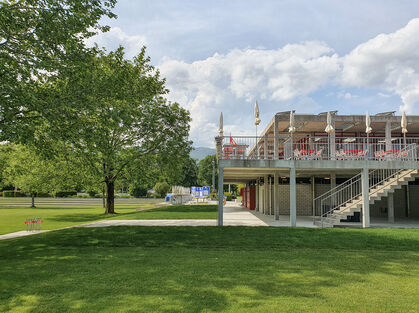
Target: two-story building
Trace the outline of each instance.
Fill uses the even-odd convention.
[[[409,116],[403,119],[392,112],[381,113],[369,117],[362,115],[340,115],[336,112],[322,113],[317,115],[282,112],[276,114],[259,136],[224,136],[222,130],[216,138],[217,152],[219,163],[219,189],[225,183],[239,183],[247,185],[242,191],[243,205],[249,209],[271,216],[274,220],[284,215],[289,217],[290,226],[297,226],[297,216],[312,216],[314,224],[324,227],[351,225],[369,227],[371,219],[384,219],[390,223],[400,219],[412,221],[419,218],[419,162],[418,158],[419,136],[419,116]],[[223,202],[219,200],[219,225],[222,225]]]

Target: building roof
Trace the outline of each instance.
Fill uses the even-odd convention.
[[[327,114],[326,112],[315,115],[316,114],[294,114],[296,133],[306,134],[315,133],[325,133]],[[336,133],[342,132],[349,133],[360,133],[360,135],[365,134],[365,115],[340,115],[334,110],[332,119],[335,124]],[[401,116],[394,115],[394,112],[385,112],[370,116],[371,120],[372,133],[384,133],[387,121],[391,124],[392,134],[393,135],[400,133],[401,135]],[[275,119],[277,119],[278,127],[278,132],[280,135],[286,133],[288,134],[289,120],[289,116],[290,112],[277,112],[260,136],[266,135],[270,136],[274,136],[274,127]],[[407,128],[409,132],[408,134],[419,134],[419,115],[407,116],[408,126]]]

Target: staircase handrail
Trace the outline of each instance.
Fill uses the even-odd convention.
[[[375,192],[377,192],[383,189],[394,181],[388,181],[397,176],[397,180],[406,176],[410,174],[416,170],[414,169],[410,170],[404,169],[384,170],[391,174],[387,176],[382,175],[381,177],[379,176],[380,181],[374,180],[374,174],[379,171],[384,171],[381,169],[376,169],[368,173],[373,175],[369,175],[370,179],[369,180],[369,190],[375,187],[380,186]],[[323,226],[323,220],[330,214],[337,215],[341,215],[344,213],[354,205],[358,204],[361,200],[355,201],[352,205],[347,207],[343,210],[335,213],[336,207],[340,207],[349,202],[361,196],[362,192],[350,199],[344,203],[333,208],[320,216],[321,220],[322,228]],[[385,185],[386,180],[389,182]],[[359,175],[355,175],[354,178]],[[343,184],[347,182],[345,181]],[[399,174],[404,173],[401,175]]]

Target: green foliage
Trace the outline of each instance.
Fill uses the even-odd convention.
[[[52,121],[49,127],[49,138],[57,137],[61,140],[68,143],[95,176],[107,184],[107,213],[113,213],[113,198],[115,182],[122,177],[123,170],[130,164],[134,164],[147,155],[174,156],[191,146],[188,140],[190,116],[188,112],[176,103],[167,102],[164,97],[168,92],[160,75],[150,63],[150,59],[146,56],[145,48],[132,60],[125,60],[123,48],[121,48],[108,54],[102,52],[85,64],[83,69],[74,73],[69,77],[65,76],[57,82],[55,99],[61,104],[57,110],[60,118]]]
[[[62,154],[50,159],[46,158],[37,152],[34,147],[28,146],[7,144],[8,149],[0,149],[0,157],[5,160],[6,165],[3,170],[2,175],[5,182],[19,188],[23,193],[27,193],[33,195],[46,194],[56,191],[74,189],[79,182],[80,178],[84,175],[80,162],[75,159],[73,155],[68,154],[64,155]]]
[[[137,198],[143,197],[147,196],[147,193],[148,189],[146,187],[142,186],[130,186],[130,195]]]
[[[156,184],[153,189],[157,195],[158,196],[163,197],[170,191],[170,187],[168,183],[166,182],[160,182]]]
[[[2,192],[3,197],[24,197],[27,195],[24,192],[12,190],[6,190]]]
[[[198,181],[200,185],[205,186],[212,186],[213,162],[214,163],[215,171],[215,188],[218,188],[218,177],[217,164],[217,160],[215,155],[208,155],[198,163]]]
[[[67,190],[65,191],[58,191],[55,193],[55,197],[66,197],[75,196],[77,195],[77,191],[75,190]]]
[[[44,192],[38,192],[37,194],[36,192],[36,197],[40,197],[45,198],[51,197],[51,194]]]
[[[1,88],[0,99],[0,134],[1,140],[27,139],[33,135],[32,126],[43,122],[41,118],[47,115],[54,116],[53,110],[57,103],[46,101],[45,93],[40,90],[46,91],[54,82],[57,77],[67,71],[78,69],[80,63],[89,53],[84,45],[84,40],[98,31],[105,31],[109,28],[99,26],[98,22],[103,16],[116,17],[110,11],[115,5],[116,0],[53,0],[43,1],[22,0],[18,1],[6,0],[0,3],[0,84]]]
[[[100,194],[100,191],[96,189],[89,189],[87,192],[90,197],[94,197],[98,194]]]
[[[24,194],[22,195],[23,194],[19,191],[10,190],[7,190],[3,191],[3,197],[19,197],[24,196]]]
[[[232,201],[233,200],[233,196],[231,192],[224,192],[224,196],[226,196],[226,200],[228,201]]]

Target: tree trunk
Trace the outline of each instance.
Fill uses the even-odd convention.
[[[35,195],[33,192],[31,195],[32,200],[31,198],[32,201],[31,206],[31,208],[35,208],[36,207],[35,204]]]
[[[111,181],[106,180],[107,194],[106,209],[105,214],[114,214],[114,182],[113,180]]]
[[[106,208],[106,204],[105,191],[105,186],[102,186],[102,196],[103,204],[103,208]]]

